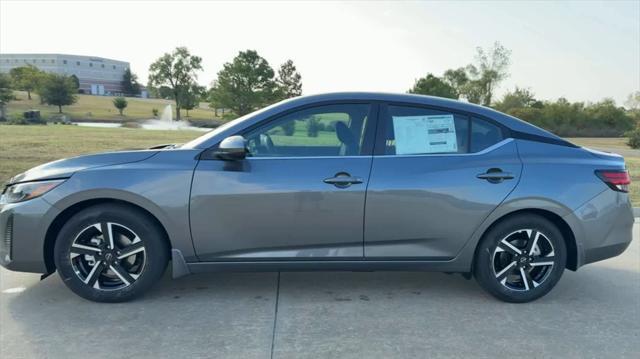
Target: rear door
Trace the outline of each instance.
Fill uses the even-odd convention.
[[[521,165],[514,140],[505,138],[504,129],[487,119],[473,118],[468,115],[440,109],[433,109],[411,105],[386,105],[381,107],[380,120],[367,195],[365,215],[365,257],[369,259],[392,258],[404,259],[413,258],[436,260],[445,260],[455,257],[475,230],[515,187],[521,172]]]

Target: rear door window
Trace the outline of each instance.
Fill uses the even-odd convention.
[[[382,109],[381,123],[382,129],[378,134],[377,147],[385,150],[376,150],[378,154],[394,155],[462,154],[479,152],[505,139],[502,128],[486,120],[450,111],[409,106],[389,105]]]
[[[409,155],[432,154],[467,153],[469,149],[469,118],[452,112],[431,110],[426,108],[389,105],[383,118],[384,155]]]

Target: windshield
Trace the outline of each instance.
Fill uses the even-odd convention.
[[[225,123],[201,136],[194,139],[182,145],[181,148],[188,149],[198,148],[201,144],[205,142],[211,138],[240,122],[254,114],[252,113],[247,115],[246,115]]]
[[[193,140],[182,145],[181,148],[186,149],[200,148],[202,144],[208,141],[208,140],[245,120],[255,116],[268,110],[288,100],[286,100],[271,105],[255,111],[240,117],[228,122]]]

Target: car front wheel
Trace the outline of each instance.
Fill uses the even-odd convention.
[[[477,250],[474,265],[474,275],[481,286],[491,294],[499,299],[509,302],[528,302],[544,296],[556,285],[563,273],[566,263],[566,247],[562,234],[553,223],[543,217],[532,214],[522,214],[505,219],[487,232],[481,241]]]
[[[104,204],[90,207],[76,214],[65,223],[58,235],[55,246],[55,261],[58,272],[66,285],[77,294],[89,300],[101,302],[119,302],[129,300],[146,292],[164,273],[168,260],[168,250],[163,233],[155,222],[145,213],[135,208],[118,204]]]

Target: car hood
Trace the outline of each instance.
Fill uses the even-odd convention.
[[[122,164],[141,161],[149,158],[158,153],[158,150],[140,150],[136,151],[127,151],[111,152],[87,155],[54,161],[33,168],[12,178],[8,184],[12,184],[37,180],[43,180],[69,177],[74,173],[85,169],[105,166]]]

